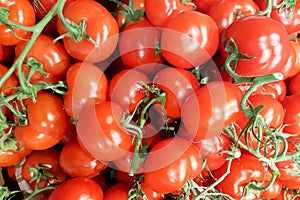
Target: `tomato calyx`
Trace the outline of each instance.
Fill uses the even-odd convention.
[[[9,197],[11,197],[15,194],[21,192],[19,191],[10,191],[8,187],[0,186],[0,199],[7,200],[5,199],[9,199]]]
[[[181,0],[181,3],[184,5],[191,6],[195,9],[193,10],[196,10],[196,6],[193,2],[189,2],[186,0]]]
[[[47,74],[44,70],[43,68],[43,64],[38,61],[34,58],[33,57],[29,57],[25,62],[24,64],[29,67],[30,67],[30,69],[27,77],[27,81],[29,82],[32,76],[35,72],[38,72],[42,74],[43,76],[47,76]]]
[[[1,152],[2,151],[13,150],[17,150],[19,149],[17,145],[17,141],[15,137],[13,137],[13,132],[11,130],[7,133],[1,134],[0,143]]]

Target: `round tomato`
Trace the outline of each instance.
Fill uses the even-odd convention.
[[[300,72],[299,72],[294,76],[292,77],[288,85],[288,89],[290,95],[291,93],[291,95],[300,93]]]
[[[23,159],[32,152],[32,150],[25,147],[19,145],[19,148],[15,150],[11,149],[5,150],[1,149],[0,154],[0,166],[3,167],[12,166],[17,164],[23,160],[21,159]]]
[[[295,65],[296,63],[297,55],[295,49],[294,50],[293,46],[291,42],[290,49],[290,54],[288,59],[286,63],[282,68],[280,71],[281,74],[282,72],[283,78],[284,79],[285,79],[289,78],[293,76],[298,72],[297,65]]]
[[[113,16],[109,12],[108,10],[99,3],[95,1],[85,0],[71,2],[63,11],[64,17],[73,22],[77,24],[86,23],[86,30],[82,30],[82,28],[76,29],[81,32],[84,31],[83,35],[87,34],[90,39],[83,37],[82,39],[82,33],[76,37],[79,41],[74,40],[74,37],[64,37],[63,40],[64,45],[68,53],[73,57],[80,61],[91,62],[93,63],[102,61],[109,57],[114,51],[116,47],[118,40],[118,36],[119,28],[117,23]],[[60,35],[64,34],[68,32],[67,28],[64,26],[60,20],[57,20],[57,29]],[[76,13],[73,11],[76,10]]]
[[[14,46],[8,46],[0,45],[0,62],[3,63],[7,61],[8,61],[13,58],[14,54]]]
[[[287,160],[285,161],[277,162],[276,165],[279,170],[280,174],[280,176],[278,176],[278,179],[282,184],[291,189],[299,189],[300,187],[300,174],[299,176],[300,169],[299,165],[293,160]]]
[[[142,182],[141,185],[141,189],[142,193],[146,196],[148,200],[163,200],[163,197],[161,193],[158,193],[153,190],[148,186],[144,183],[146,182]],[[139,200],[142,200],[142,198],[139,198]]]
[[[0,89],[1,93],[5,94],[6,95],[10,95],[17,91],[14,88],[18,86],[19,84],[19,82],[17,76],[15,74],[11,74],[11,76],[9,76],[7,80],[1,85]],[[2,77],[8,70],[9,69],[5,66],[1,64],[0,65],[0,77]]]
[[[115,199],[122,200],[127,200],[129,196],[128,195],[129,189],[130,191],[130,186],[124,183],[116,183],[107,189],[104,194],[104,200],[117,200]]]
[[[195,3],[196,8],[199,12],[206,13],[208,10],[222,0],[193,0],[194,5]]]

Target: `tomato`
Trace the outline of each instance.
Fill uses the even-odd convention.
[[[287,190],[282,189],[281,192],[281,194],[276,198],[273,199],[276,200],[285,200],[289,199],[298,200],[300,199],[299,194],[297,194],[297,191]]]
[[[163,27],[169,20],[177,15],[182,12],[187,11],[191,11],[194,9],[192,5],[188,5],[184,4],[181,0],[144,0],[144,4],[147,18],[153,25],[159,27]],[[187,0],[187,3],[191,3],[191,1]]]
[[[72,65],[67,72],[66,77],[66,81],[68,86],[68,90],[64,98],[64,105],[65,109],[69,116],[73,117],[74,119],[78,119],[80,112],[84,106],[92,105],[96,102],[100,102],[105,100],[107,91],[108,83],[106,76],[97,66],[87,63],[77,62]]]
[[[242,16],[248,15],[252,15],[256,14],[259,10],[258,6],[251,0],[232,0],[230,1],[226,0],[222,0],[212,6],[206,13],[207,14],[215,21],[218,26],[219,33],[222,34],[225,29],[235,20],[238,19],[238,15],[244,15]]]
[[[28,155],[32,152],[32,150],[22,146],[18,145],[19,147],[19,148],[15,150],[11,149],[9,150],[5,150],[5,151],[1,149],[0,154],[0,166],[4,167],[8,166],[12,166],[17,164]]]
[[[239,159],[234,159],[231,164],[230,173],[225,177],[223,181],[215,187],[221,192],[229,195],[235,199],[239,199],[243,196],[244,186],[253,181],[262,182],[265,177],[265,169],[262,163],[256,157],[246,154],[242,154]],[[222,167],[214,171],[214,176],[218,179],[225,173],[227,169],[228,163],[225,163]],[[257,199],[256,195],[250,192],[245,198],[248,199]]]
[[[68,54],[65,50],[62,44],[58,42],[53,43],[54,38],[41,34],[37,39],[27,55],[24,62],[23,69],[26,77],[30,71],[30,67],[34,67],[36,63],[30,65],[29,59],[34,58],[38,62],[42,63],[42,68],[46,74],[44,75],[39,72],[34,73],[30,79],[30,83],[34,84],[41,81],[54,83],[65,79],[65,76],[70,65],[70,59]],[[27,44],[27,41],[22,41],[16,46],[15,51],[17,57],[22,53],[24,49]]]
[[[150,63],[163,63],[162,55],[156,52],[158,44],[160,40],[160,31],[151,25],[146,19],[145,19],[137,22],[133,22],[125,27],[120,35],[119,44],[119,49],[122,62],[127,68],[135,68],[142,65]]]
[[[296,161],[292,160],[285,160],[287,161],[277,162],[276,165],[279,170],[280,174],[278,177],[278,179],[282,184],[291,189],[299,189],[300,187],[300,175],[299,177],[300,168]]]
[[[124,183],[116,183],[107,189],[104,194],[104,200],[117,200],[115,199],[122,200],[127,200],[128,198],[128,191],[130,190],[130,186]]]
[[[59,163],[63,171],[70,176],[77,177],[75,176],[80,176],[91,177],[95,176],[106,168],[107,164],[96,159],[89,154],[85,154],[87,153],[85,151],[81,149],[80,145],[78,144],[76,136],[73,136],[67,144],[65,144],[61,152],[59,159]],[[74,152],[76,152],[76,156],[73,156]]]
[[[41,180],[39,183],[38,187],[41,188],[45,187],[51,184],[58,184],[64,182],[67,177],[67,176],[62,170],[59,164],[59,160],[60,152],[56,150],[52,149],[45,149],[47,150],[35,151],[33,152],[28,156],[26,160],[22,166],[22,176],[26,182],[27,181],[30,184],[33,189],[35,188],[36,181],[30,182],[30,181],[34,176],[38,176],[35,174],[28,168],[33,168],[37,169],[38,167],[42,167],[42,169],[49,173],[53,175],[55,177],[50,177],[46,176],[46,180]]]
[[[0,45],[0,62],[2,63],[10,60],[14,55],[14,46],[8,46]]]
[[[141,101],[143,99],[146,97],[145,92],[144,93],[145,87],[142,85],[150,83],[150,81],[148,77],[143,73],[137,70],[122,70],[122,71],[116,74],[111,80],[109,84],[108,91],[108,99],[122,107],[125,111],[129,111],[129,113],[132,113]]]
[[[291,93],[291,95],[300,93],[300,72],[299,72],[294,76],[292,77],[288,85],[288,89],[290,95]]]
[[[142,192],[147,198],[149,200],[163,200],[162,194],[158,193],[153,190],[148,186],[144,183],[146,182],[142,182],[141,184],[141,188]],[[139,199],[142,200],[142,198]]]
[[[122,127],[121,122],[122,117],[124,112],[121,107],[114,103],[107,101],[87,107],[84,108],[78,120],[77,127],[77,132],[78,138],[81,142],[86,150],[92,154],[96,159],[104,161],[112,161],[120,158],[130,151],[132,144],[132,136]]]
[[[195,4],[196,8],[199,12],[205,13],[212,7],[216,4],[222,0],[194,0],[193,3]]]
[[[290,48],[290,54],[288,59],[286,63],[282,68],[280,71],[282,74],[284,78],[282,79],[287,79],[295,75],[298,71],[298,70],[295,66],[296,61],[297,57],[296,52],[291,43]]]
[[[7,80],[1,85],[0,89],[1,94],[10,95],[12,94],[17,91],[13,88],[16,87],[20,84],[19,83],[18,79],[15,74],[11,74],[13,75],[9,76]],[[5,66],[1,64],[0,65],[0,77],[2,77],[8,70],[9,69]]]
[[[16,127],[15,131],[15,135],[18,141],[26,147],[36,150],[41,150],[49,148],[55,145],[63,139],[68,126],[69,120],[68,116],[63,109],[63,104],[62,99],[55,95],[42,91],[38,93],[36,98],[36,102],[29,101],[27,104],[28,125],[24,126],[20,126]]]
[[[207,84],[188,97],[184,103],[182,109],[182,120],[184,125],[194,141],[198,141],[207,138],[214,137],[220,134],[223,128],[227,126],[233,122],[237,121],[243,114],[241,110],[240,103],[243,95],[241,90],[237,86],[230,82],[214,81]]]
[[[128,172],[127,170],[127,172],[123,171],[115,170],[114,173],[115,178],[118,184],[119,183],[124,183],[130,186],[130,187],[134,185],[135,179],[134,181],[135,177],[134,176],[130,176]]]
[[[83,20],[86,24],[86,31],[88,35],[95,43],[95,44],[85,38],[79,41],[75,41],[69,37],[64,37],[63,40],[64,45],[68,53],[73,57],[80,61],[91,62],[93,63],[102,61],[109,57],[114,51],[116,47],[118,40],[118,34],[119,30],[118,25],[114,18],[108,11],[108,10],[99,3],[95,1],[85,0],[81,0],[79,1],[75,1],[69,4],[63,11],[64,17],[68,19],[77,24],[81,23]],[[60,35],[67,33],[68,31],[61,22],[60,20],[57,20],[57,30]],[[76,10],[76,13],[73,11]]]
[[[224,59],[228,58],[228,54],[224,52],[224,47],[230,37],[232,38],[236,44],[240,53],[252,58],[250,59],[242,59],[238,60],[235,70],[236,74],[247,76],[255,76],[268,74],[280,71],[287,61],[290,55],[290,44],[287,32],[284,26],[276,20],[264,16],[254,15],[253,15],[240,18],[229,25],[223,34],[221,49],[221,52]]]
[[[9,10],[8,19],[15,23],[25,26],[29,27],[34,25],[35,23],[35,15],[34,10],[32,6],[28,0],[1,0],[0,3],[0,7],[8,8]],[[31,33],[14,27],[12,27],[14,33],[11,31],[9,27],[1,23],[0,28],[0,45],[4,45],[9,46],[15,45],[21,41],[21,39],[22,39],[26,40],[30,38]],[[14,36],[17,35],[18,37]]]
[[[274,183],[272,184],[270,188],[267,189],[267,190],[260,193],[260,197],[264,199],[273,199],[277,198],[280,194],[282,190],[282,182],[281,184],[280,180],[276,179]],[[266,180],[265,180],[263,185],[261,186],[263,187],[267,185],[270,181],[272,177],[272,175],[270,171],[266,176]]]
[[[184,69],[167,67],[157,72],[153,79],[153,83],[164,92],[166,93],[166,100],[164,108],[163,108],[165,112],[167,117],[174,118],[181,118],[181,111],[183,103],[187,97],[196,92],[200,87],[197,79],[192,72],[188,71]]]
[[[176,67],[181,68],[193,68],[197,66],[201,65],[208,61],[216,52],[218,48],[219,41],[219,37],[217,25],[212,18],[205,14],[203,14],[197,11],[187,11],[179,14],[167,21],[167,22],[162,30],[161,41],[161,48],[163,57],[170,63]]]
[[[163,194],[172,192],[177,190],[181,188],[186,182],[186,181],[194,178],[199,175],[202,169],[202,162],[201,158],[200,153],[197,147],[190,142],[184,139],[177,137],[159,141],[156,145],[154,145],[151,149],[146,159],[144,167],[145,170],[144,177],[145,184],[154,191]]]
[[[56,188],[51,194],[49,198],[49,200],[66,200],[64,199],[80,200],[84,198],[86,199],[93,200],[103,200],[103,192],[101,188],[97,183],[90,179],[85,177],[76,177],[68,180],[63,183]]]

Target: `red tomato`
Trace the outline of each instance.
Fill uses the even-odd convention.
[[[12,166],[17,164],[28,155],[32,152],[32,150],[22,146],[15,150],[1,150],[0,153],[0,166],[4,167],[8,166]],[[18,146],[20,146],[19,144]]]
[[[37,150],[41,150],[49,148],[55,145],[63,139],[66,131],[68,127],[69,119],[66,113],[63,109],[63,103],[61,99],[55,95],[42,91],[38,93],[36,102],[29,101],[27,104],[28,125],[24,126],[20,126],[16,127],[15,131],[15,135],[18,141],[26,147],[32,149]]]
[[[26,77],[31,69],[29,68],[34,66],[32,63],[30,67],[28,67],[29,63],[29,58],[33,58],[42,64],[42,68],[46,74],[44,75],[39,72],[34,73],[29,81],[33,84],[41,81],[55,83],[61,80],[64,80],[68,69],[70,65],[70,59],[68,54],[65,50],[62,44],[58,42],[54,43],[53,42],[54,39],[48,36],[41,34],[37,39],[25,58],[25,62],[23,66],[24,72]],[[27,41],[22,41],[16,46],[15,51],[17,57],[22,53],[24,49],[27,44]]]
[[[291,93],[291,95],[300,93],[300,72],[299,72],[294,76],[292,77],[288,85],[288,89],[290,95]]]
[[[16,74],[11,74],[13,75],[9,76],[7,80],[1,85],[0,90],[1,90],[0,92],[8,96],[9,95],[10,95],[17,91],[13,88],[16,87],[20,84],[19,83],[18,78],[14,75]],[[9,69],[5,66],[1,64],[0,65],[0,77],[2,77],[8,70]]]
[[[153,190],[148,186],[144,183],[146,182],[142,182],[141,184],[141,188],[142,192],[147,198],[147,200],[163,200],[162,194],[158,193]],[[142,200],[142,198],[139,198],[139,200]]]
[[[280,180],[276,179],[274,183],[272,184],[270,188],[267,189],[267,190],[260,193],[260,197],[264,199],[273,199],[277,198],[280,194],[282,190],[282,182],[281,184]],[[261,186],[263,187],[267,186],[267,185],[270,181],[272,177],[272,175],[269,171],[269,173],[267,173],[266,178],[263,185]]]
[[[120,158],[130,151],[132,144],[132,136],[122,127],[121,122],[122,117],[124,112],[121,107],[114,103],[107,101],[87,107],[84,108],[78,120],[77,126],[77,130],[78,140],[80,140],[86,150],[92,154],[96,159],[104,161],[112,161]]]
[[[159,27],[163,27],[169,20],[177,15],[182,12],[186,11],[190,11],[194,10],[193,6],[192,4],[188,5],[184,4],[181,0],[144,0],[146,15],[147,15],[147,19],[155,26]],[[191,3],[191,0],[187,0],[187,3]]]
[[[240,53],[252,58],[250,59],[242,59],[238,60],[235,72],[240,75],[251,76],[264,75],[280,71],[287,61],[290,55],[290,44],[287,32],[284,26],[276,20],[264,16],[252,15],[240,18],[229,25],[224,32],[222,40],[223,42],[221,46],[224,60],[229,56],[224,50],[224,46],[227,42],[229,38],[232,38],[236,44]]]
[[[29,183],[32,178],[33,177],[37,175],[32,172],[27,168],[34,168],[41,167],[47,172],[53,175],[55,177],[47,177],[47,180],[41,180],[39,183],[38,187],[41,188],[45,187],[51,184],[58,184],[64,182],[67,176],[62,170],[59,164],[59,158],[60,154],[59,151],[52,149],[46,149],[48,150],[35,151],[30,154],[22,166],[22,178]],[[33,190],[35,187],[36,181],[34,181],[30,183],[30,184]]]
[[[193,0],[194,5],[195,3],[196,9],[200,12],[205,13],[212,7],[216,4],[222,0]]]
[[[290,190],[286,190],[282,189],[281,192],[281,194],[276,198],[273,199],[276,200],[289,200],[287,199],[299,200],[300,198],[298,192],[297,194],[297,189],[296,191]]]
[[[69,4],[63,11],[64,17],[68,19],[77,24],[82,23],[80,22],[85,21],[86,25],[86,31],[88,35],[95,43],[95,44],[85,38],[79,41],[74,41],[72,38],[68,37],[63,38],[63,42],[66,49],[69,54],[73,57],[80,61],[91,62],[93,63],[102,61],[109,57],[114,51],[116,47],[118,40],[118,36],[119,28],[117,23],[112,15],[108,11],[108,10],[99,3],[95,1],[85,0],[81,0],[79,1],[75,1]],[[60,35],[67,33],[68,31],[61,22],[60,20],[57,20],[57,29]],[[76,10],[76,13],[73,11]]]
[[[299,165],[293,160],[285,160],[287,161],[277,162],[276,165],[279,170],[280,174],[278,177],[278,179],[282,184],[291,189],[299,189],[300,187],[300,174],[299,176],[300,169]]]
[[[161,41],[161,48],[163,57],[169,62],[173,65],[179,68],[193,68],[197,66],[201,65],[208,61],[216,52],[218,48],[219,41],[219,37],[218,30],[217,26],[213,19],[207,15],[196,11],[187,11],[179,14],[167,21],[167,22],[162,30]]]
[[[286,63],[282,68],[280,71],[282,74],[285,80],[286,79],[287,79],[295,75],[298,71],[297,66],[295,65],[297,57],[296,51],[295,50],[292,45],[292,43],[291,42],[290,49],[290,54],[288,59]]]
[[[56,188],[51,194],[49,198],[49,200],[67,200],[65,199],[79,200],[83,199],[83,198],[91,200],[103,200],[103,192],[101,188],[97,183],[92,180],[88,178],[82,177],[76,177],[68,180],[63,183]]]
[[[14,55],[14,46],[8,46],[0,45],[0,62],[2,63],[7,61],[11,59]]]
[[[60,155],[59,159],[59,163],[63,171],[70,176],[77,177],[75,176],[80,176],[91,177],[95,176],[106,168],[107,164],[96,159],[89,154],[88,154],[83,150],[82,150],[77,141],[77,140],[76,136],[73,136],[70,140],[63,148]],[[76,152],[76,156],[73,156],[74,152]]]
[[[104,200],[127,200],[128,198],[128,191],[130,190],[130,186],[124,183],[116,183],[107,189],[104,194]]]
[[[8,19],[15,23],[25,26],[29,27],[34,25],[35,23],[35,15],[34,10],[32,6],[28,0],[1,0],[0,3],[0,7],[4,7],[9,9],[9,12]],[[4,45],[9,46],[15,45],[21,41],[21,38],[26,40],[30,38],[31,33],[27,31],[26,31],[13,27],[14,32],[13,34],[9,27],[1,23],[0,28],[0,45]],[[18,37],[14,36],[17,35]]]
[[[200,87],[197,79],[192,72],[188,71],[184,69],[167,67],[157,72],[153,79],[153,83],[164,92],[166,93],[166,100],[164,108],[167,117],[174,118],[181,118],[182,106],[187,97],[196,92]]]
[[[78,62],[73,64],[69,69],[66,76],[66,81],[68,86],[68,90],[64,98],[64,105],[65,109],[69,116],[73,117],[74,119],[78,119],[79,115],[81,111],[84,106],[92,105],[96,102],[100,102],[105,100],[107,91],[108,83],[106,76],[99,68],[91,64]]]
[[[190,96],[186,100],[183,105],[182,110],[182,120],[189,134],[190,134],[194,141],[198,141],[207,138],[214,137],[220,134],[223,128],[240,118],[243,114],[241,110],[240,103],[243,94],[241,90],[237,86],[230,82],[214,81],[215,82],[210,82]]]

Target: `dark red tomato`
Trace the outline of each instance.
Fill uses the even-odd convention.
[[[154,77],[153,82],[156,86],[166,93],[166,99],[164,109],[167,117],[174,118],[181,118],[182,106],[187,97],[196,92],[200,88],[200,84],[199,84],[197,79],[193,73],[187,70],[178,68],[174,68],[168,67],[158,71]]]
[[[8,19],[15,23],[25,26],[29,27],[34,25],[35,23],[35,15],[34,10],[31,4],[28,0],[1,0],[0,3],[0,7],[8,8],[9,12]],[[1,23],[0,28],[0,45],[4,45],[9,46],[15,45],[21,41],[21,38],[26,40],[30,38],[31,33],[14,27],[10,27],[13,29],[14,33],[11,31],[9,27]],[[18,37],[14,36],[17,35]]]
[[[276,165],[279,170],[280,174],[278,177],[278,179],[282,184],[291,189],[299,189],[300,187],[300,174],[299,176],[300,169],[299,165],[293,160],[285,160],[287,161],[277,162]]]
[[[78,176],[91,177],[95,176],[105,169],[107,165],[105,165],[107,164],[96,159],[89,154],[88,154],[83,150],[82,150],[77,141],[77,140],[76,136],[73,136],[67,144],[65,144],[61,152],[59,159],[59,163],[62,169],[67,175],[75,177]],[[74,156],[74,152],[76,152],[76,156]]]
[[[280,180],[276,179],[274,183],[272,184],[270,188],[267,189],[267,190],[260,193],[260,197],[264,199],[273,199],[277,198],[280,194],[282,190],[282,182],[281,184]],[[271,172],[268,172],[266,176],[265,180],[262,186],[262,187],[267,186],[268,183],[270,183],[272,176]]]
[[[157,46],[160,40],[160,31],[151,25],[146,19],[145,19],[140,21],[131,23],[125,27],[120,35],[119,44],[119,49],[122,62],[127,68],[135,68],[145,64],[154,63],[163,63],[162,54],[155,52],[159,50],[157,50]]]
[[[130,176],[128,172],[116,170],[114,172],[115,178],[118,183],[124,183],[130,186],[130,187],[134,185],[135,179],[134,181],[135,177],[134,176]]]
[[[141,190],[143,194],[147,197],[147,200],[163,200],[163,198],[162,194],[158,193],[153,190],[148,186],[144,183],[146,182],[142,182],[141,185]],[[140,200],[144,200],[141,198],[137,199]]]
[[[57,42],[53,43],[54,38],[41,34],[37,39],[25,58],[25,62],[23,66],[24,72],[26,77],[30,70],[30,68],[38,63],[30,64],[29,59],[34,58],[38,62],[42,64],[42,68],[46,74],[44,75],[39,72],[34,73],[29,81],[33,84],[42,81],[50,83],[55,83],[61,80],[64,80],[68,69],[70,65],[70,58],[68,54],[61,43]],[[22,53],[24,49],[27,44],[27,41],[22,41],[16,46],[15,51],[17,57]]]
[[[30,181],[34,176],[38,175],[34,173],[28,168],[33,168],[38,169],[38,167],[42,167],[45,171],[53,175],[55,177],[47,177],[46,175],[47,180],[41,180],[39,183],[38,187],[41,188],[45,187],[51,184],[57,184],[61,183],[65,180],[67,176],[62,170],[59,164],[59,160],[60,152],[56,150],[52,149],[46,149],[48,150],[35,151],[30,154],[22,166],[22,176],[27,183],[30,183],[30,184],[33,190],[34,189],[36,184],[36,181],[30,182]]]
[[[287,61],[290,55],[290,43],[288,38],[288,34],[284,26],[279,22],[266,16],[253,15],[240,18],[228,26],[223,35],[221,48],[222,48],[221,52],[224,59],[228,58],[228,54],[224,50],[224,46],[227,42],[229,38],[232,38],[238,47],[239,52],[251,58],[252,59],[240,59],[237,63],[235,71],[238,74],[246,76],[254,76],[268,74],[280,71]]]
[[[216,4],[222,0],[193,0],[194,5],[195,4],[197,11],[204,13],[205,13],[212,7]]]
[[[32,150],[22,146],[18,145],[20,147],[16,150],[5,150],[5,151],[1,149],[0,154],[0,166],[3,167],[12,166],[17,164],[28,155],[32,152]]]
[[[17,91],[17,90],[13,89],[19,85],[19,82],[17,76],[15,74],[11,74],[11,76],[9,76],[7,80],[2,84],[0,88],[1,92],[2,93],[6,95],[10,95]],[[1,64],[0,65],[0,77],[2,77],[8,70],[9,69],[5,66]]]
[[[66,49],[69,54],[73,57],[80,61],[91,62],[93,63],[102,61],[109,57],[114,51],[116,47],[118,40],[118,36],[119,28],[117,23],[113,16],[109,12],[108,10],[99,3],[95,1],[85,0],[81,0],[79,1],[75,1],[70,3],[63,11],[64,17],[68,19],[77,24],[82,23],[80,22],[85,21],[86,25],[86,31],[89,36],[96,44],[86,39],[82,39],[81,41],[74,41],[71,37],[67,37],[63,38],[63,42]],[[61,22],[60,20],[57,20],[57,29],[60,35],[67,33],[68,31]],[[76,10],[76,13],[73,11]]]
[[[300,98],[300,94],[295,94],[285,98],[282,102],[283,107],[285,110],[284,122],[282,122],[288,126],[286,126],[284,127],[283,132],[285,133],[292,134],[292,136],[288,138],[288,140],[299,139],[300,137],[300,103],[299,105]]]
[[[97,183],[92,180],[88,178],[82,177],[76,177],[68,180],[63,183],[56,188],[51,194],[49,198],[49,200],[64,200],[68,199],[77,200],[87,199],[92,200],[103,200],[103,192],[101,188]]]
[[[80,140],[86,150],[92,154],[96,159],[103,161],[112,161],[120,158],[130,151],[132,144],[133,139],[131,135],[125,130],[121,123],[121,120],[124,112],[121,107],[114,103],[107,101],[87,107],[84,108],[78,120],[77,126],[77,130],[78,140]]]
[[[91,178],[93,180],[102,188],[103,192],[106,191],[106,190],[108,186],[107,184],[108,184],[105,178],[105,173],[101,173]]]
[[[262,182],[265,177],[265,169],[261,161],[257,158],[253,156],[245,154],[242,154],[240,158],[233,160],[231,165],[230,172],[224,179],[224,180],[215,187],[221,192],[229,195],[235,199],[241,199],[243,194],[244,188],[247,184],[253,181]],[[221,177],[226,171],[229,163],[225,163],[222,167],[214,171],[214,175],[217,179]],[[257,196],[253,193],[250,192],[245,198],[250,200],[251,199],[257,199]]]
[[[37,18],[40,20],[44,17],[57,2],[57,0],[31,0],[34,7],[35,13]],[[69,3],[75,1],[73,0],[66,0],[64,7],[66,7]]]
[[[283,77],[283,79],[287,79],[295,75],[298,71],[297,66],[295,65],[297,57],[296,51],[294,49],[291,43],[290,48],[290,55],[286,63],[282,68],[280,71],[282,73]]]
[[[214,81],[215,82],[210,82],[190,96],[186,100],[183,105],[182,110],[182,119],[185,126],[189,134],[190,134],[194,141],[198,141],[207,138],[214,137],[220,134],[223,128],[227,126],[233,122],[237,121],[243,114],[241,110],[240,103],[243,95],[239,87],[234,84],[230,82]]]
[[[207,14],[215,21],[218,26],[219,33],[222,34],[225,29],[234,21],[237,19],[240,14],[244,16],[248,15],[252,15],[256,14],[259,10],[258,6],[251,0],[229,0],[231,1],[226,0],[222,0],[212,6],[206,13]]]
[[[15,135],[18,141],[26,147],[32,149],[37,150],[41,150],[49,148],[55,145],[63,139],[66,131],[68,127],[69,118],[63,108],[63,103],[61,99],[55,95],[42,91],[37,94],[35,103],[31,101],[27,102],[28,125],[24,126],[20,126],[16,127],[15,131]]]
[[[107,189],[104,194],[104,200],[127,200],[129,196],[128,195],[129,190],[131,189],[130,186],[124,183],[116,183]]]
[[[179,14],[167,21],[167,22],[162,30],[161,41],[161,48],[163,57],[169,62],[173,65],[179,68],[193,68],[197,66],[201,65],[208,61],[216,52],[218,48],[219,41],[219,37],[217,25],[211,17],[205,14],[203,14],[197,11],[187,11]]]
[[[299,72],[294,76],[292,77],[288,85],[288,88],[289,94],[293,95],[294,94],[299,94],[300,92],[300,72]]]
[[[69,116],[73,117],[74,119],[78,119],[80,112],[84,106],[92,105],[96,102],[100,102],[105,100],[107,91],[108,83],[106,76],[97,66],[91,64],[78,62],[73,64],[69,69],[66,76],[66,81],[68,86],[68,90],[64,98],[64,105],[65,109]]]
[[[0,62],[3,63],[11,59],[12,57],[13,59],[14,53],[14,46],[8,46],[0,45]]]
[[[191,0],[186,0],[187,4],[184,4],[183,1],[179,0],[144,0],[146,15],[147,15],[147,19],[155,26],[159,27],[163,27],[169,20],[177,15],[182,12],[186,11],[190,11],[194,10],[194,8]]]
[[[150,81],[148,77],[144,74],[141,72],[137,70],[122,70],[122,71],[116,74],[111,80],[109,84],[108,91],[108,99],[122,107],[125,111],[129,111],[129,113],[132,113],[141,101],[142,99],[146,97],[145,92],[144,93],[145,88],[142,84],[148,84]]]
[[[181,188],[186,182],[186,181],[194,178],[199,175],[202,170],[202,161],[200,153],[197,147],[193,144],[187,140],[177,137],[159,141],[156,145],[154,145],[151,149],[146,159],[144,167],[145,171],[144,175],[144,179],[146,186],[150,187],[153,191],[164,194],[172,192],[177,190]]]

